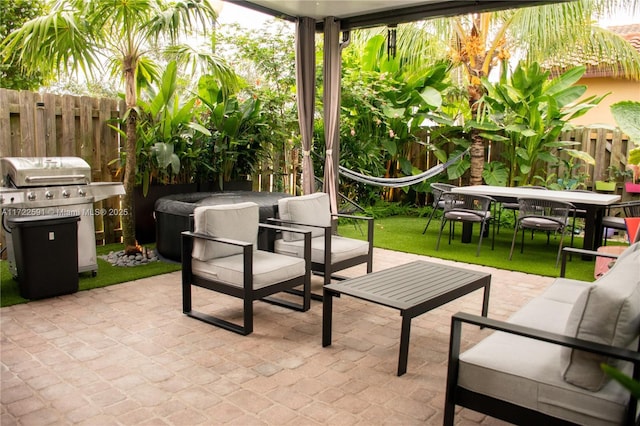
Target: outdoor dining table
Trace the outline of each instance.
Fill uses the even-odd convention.
[[[451,192],[475,195],[491,196],[498,202],[517,202],[518,198],[540,198],[559,201],[570,202],[578,209],[586,210],[585,221],[583,249],[595,250],[601,245],[603,234],[602,218],[607,207],[619,201],[621,197],[617,195],[565,190],[548,190],[523,187],[507,187],[484,185],[454,187]],[[591,259],[591,256],[582,256],[586,259]]]

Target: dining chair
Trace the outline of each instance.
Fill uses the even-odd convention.
[[[614,265],[616,260],[629,246],[640,241],[640,216],[635,217],[629,217],[621,219],[625,225],[625,229],[629,245],[600,246],[597,250],[598,256],[596,257],[594,271],[594,278],[597,279],[609,271],[610,268]]]
[[[311,231],[259,223],[259,205],[252,202],[234,204],[196,207],[194,211],[191,230],[182,232],[182,283],[183,313],[193,318],[246,336],[253,332],[253,301],[261,300],[300,311],[309,311],[311,296]],[[192,285],[242,299],[242,324],[207,313],[200,312],[193,309]],[[259,228],[264,228],[295,233],[302,238],[303,254],[300,258],[275,253],[257,248],[258,232]],[[302,286],[300,303],[272,297],[277,293],[289,291]],[[208,312],[216,311],[214,300],[205,302]],[[225,313],[227,308],[216,310]]]
[[[442,195],[444,192],[448,192],[456,186],[444,183],[433,183],[430,185],[433,197],[432,205],[432,209],[430,214],[426,225],[422,233],[424,235],[426,232],[434,215],[437,210],[444,210],[444,202],[442,199]]]
[[[607,241],[608,237],[607,233],[607,229],[614,229],[622,231],[626,231],[625,218],[628,217],[640,217],[640,200],[635,200],[633,201],[619,203],[608,206],[602,221],[602,225],[605,230],[604,235],[604,240],[603,245],[607,246]],[[612,214],[612,209],[621,209],[625,216],[619,216]]]
[[[518,231],[522,228],[521,254],[523,253],[525,228],[534,231],[543,231],[547,233],[547,244],[549,244],[551,231],[555,233],[560,232],[561,236],[558,251],[556,262],[557,268],[560,258],[566,229],[569,225],[569,217],[575,209],[574,205],[571,203],[538,198],[519,198],[518,201],[519,206],[518,217],[514,231],[509,258],[511,261]]]
[[[500,204],[499,208],[496,209],[498,214],[497,217],[497,232],[499,235],[501,225],[501,221],[502,211],[505,210],[512,211],[513,214],[514,226],[517,221],[517,215],[519,208],[519,203],[515,202],[506,202]],[[530,185],[526,185],[522,187],[524,187],[532,189],[536,189],[547,190],[548,188],[541,186]]]
[[[440,229],[436,246],[437,251],[439,248],[441,235],[447,221],[449,221],[449,243],[450,245],[453,231],[453,224],[456,222],[463,222],[471,225],[477,223],[481,225],[479,240],[475,256],[479,256],[481,246],[486,227],[491,221],[492,217],[491,212],[491,208],[495,200],[491,197],[480,195],[476,195],[448,192],[444,192],[441,196],[444,206]],[[494,249],[495,231],[495,226],[493,226],[492,249]]]

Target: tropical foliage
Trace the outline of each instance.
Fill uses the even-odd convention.
[[[633,182],[640,183],[640,123],[638,119],[640,116],[640,102],[634,101],[622,101],[611,105],[611,111],[621,131],[628,135],[630,139],[636,146],[629,151],[629,157],[627,163],[632,170],[633,176]]]
[[[496,12],[464,15],[431,20],[398,26],[398,54],[405,58],[407,68],[429,60],[437,61],[447,58],[459,72],[459,84],[466,87],[470,113],[466,118],[474,118],[478,102],[484,94],[482,79],[490,76],[494,70],[507,69],[502,65],[512,57],[522,57],[527,64],[545,62],[548,66],[561,65],[569,68],[578,65],[587,57],[591,61],[599,61],[615,75],[640,80],[640,54],[627,42],[615,34],[597,25],[598,19],[622,12],[629,16],[637,16],[640,12],[640,0],[579,0]],[[470,184],[480,184],[485,172],[484,161],[488,147],[478,130],[472,129],[467,137],[471,142]],[[569,63],[565,58],[574,58]]]
[[[200,80],[198,86],[198,97],[206,111],[203,118],[204,123],[212,132],[203,145],[206,169],[211,173],[205,173],[205,180],[216,181],[221,185],[235,178],[250,176],[255,172],[255,166],[260,160],[263,154],[262,141],[260,137],[260,130],[264,124],[264,118],[261,113],[261,102],[252,96],[241,101],[236,94],[225,95],[225,91],[209,76],[203,76]]]
[[[197,83],[197,93],[190,94],[178,82],[176,61],[171,61],[164,72],[158,86],[152,85],[141,92],[137,109],[136,184],[141,186],[143,195],[147,195],[151,183],[173,184],[217,182],[223,189],[223,183],[242,176],[251,176],[262,155],[260,132],[262,125],[261,103],[252,97],[240,102],[236,93],[229,93],[229,87],[220,88],[218,79],[211,75],[202,76]],[[126,155],[120,161],[126,165]]]
[[[403,69],[401,58],[387,55],[386,40],[381,36],[375,36],[369,40],[362,50],[352,50],[346,55],[343,75],[341,133],[341,163],[347,167],[365,174],[392,177],[413,175],[421,171],[413,163],[416,157],[424,156],[428,147],[423,141],[425,130],[424,121],[451,126],[452,120],[443,110],[444,99],[443,92],[449,88],[448,65],[444,63],[412,69]],[[353,193],[355,186],[347,192]]]
[[[180,99],[184,91],[178,91],[176,61],[171,61],[162,75],[157,93],[152,86],[147,89],[147,96],[142,96],[139,100],[137,129],[138,133],[136,149],[137,183],[142,185],[143,195],[147,195],[149,185],[154,181],[164,183],[191,183],[195,175],[195,162],[202,154],[202,149],[198,143],[200,136],[211,136],[209,130],[198,122],[198,113],[196,109],[196,97]]]
[[[603,363],[599,365],[603,371],[610,377],[618,382],[628,390],[636,399],[640,398],[640,382],[632,377],[624,373],[618,369],[608,364]]]
[[[570,127],[569,120],[584,114],[591,108],[599,103],[603,97],[591,96],[578,103],[578,99],[586,92],[586,86],[575,84],[585,72],[585,67],[576,67],[550,80],[550,72],[542,70],[536,62],[528,66],[521,62],[509,78],[502,77],[499,82],[493,83],[486,78],[482,79],[483,87],[487,94],[479,101],[478,121],[468,121],[467,126],[481,130],[480,136],[504,146],[503,155],[505,169],[499,171],[504,174],[504,184],[511,186],[534,184],[534,176],[541,175],[542,171],[561,162],[560,151],[573,159],[593,164],[595,160],[583,151],[572,149],[576,142],[558,140],[562,131]]]
[[[0,0],[0,36],[0,40],[4,40],[8,35],[27,21],[43,14],[45,9],[43,1],[37,0]],[[37,70],[26,72],[22,67],[18,56],[0,55],[0,87],[17,90],[33,90],[38,88],[44,80],[41,72]]]
[[[259,100],[261,112],[261,122],[268,123],[253,130],[260,141],[260,156],[256,159],[255,166],[259,165],[264,170],[272,170],[277,175],[273,182],[275,191],[296,191],[289,187],[288,173],[293,173],[300,146],[295,87],[295,42],[293,29],[283,22],[271,20],[266,23],[260,31],[247,31],[236,25],[222,26],[216,36],[216,50],[232,64],[237,72],[247,84],[236,95],[239,102],[251,98]]]

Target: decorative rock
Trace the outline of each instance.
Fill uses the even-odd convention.
[[[145,250],[145,252],[132,255],[125,255],[124,250],[115,252],[111,252],[107,255],[100,256],[100,258],[108,262],[112,265],[122,267],[132,267],[158,261],[159,259],[155,251],[156,250]]]

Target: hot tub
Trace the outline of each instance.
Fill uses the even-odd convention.
[[[189,229],[189,217],[197,206],[235,204],[243,202],[253,202],[259,205],[259,216],[260,222],[265,222],[269,218],[276,217],[278,200],[292,195],[285,193],[240,191],[232,191],[228,192],[201,192],[169,195],[158,199],[155,204],[154,209],[156,228],[156,248],[159,255],[166,259],[181,262],[181,232]],[[258,236],[258,246],[262,249],[267,248],[268,242],[266,233],[261,232]]]

